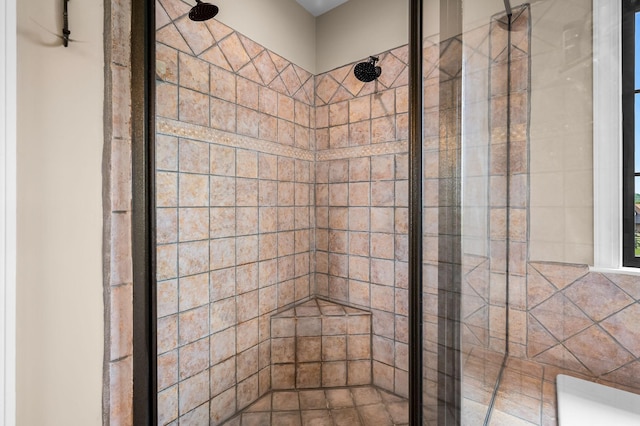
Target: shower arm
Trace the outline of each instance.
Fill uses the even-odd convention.
[[[505,10],[508,17],[512,16],[512,10],[510,2],[510,0],[504,0]]]

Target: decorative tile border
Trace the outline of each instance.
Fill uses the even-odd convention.
[[[315,157],[313,151],[288,146],[227,132],[206,127],[158,117],[156,120],[156,129],[157,133],[177,137],[191,139],[238,148],[252,150],[264,153],[293,158],[308,161],[314,161]]]
[[[308,161],[325,161],[390,154],[406,153],[408,149],[408,140],[353,147],[332,149],[318,152],[316,159],[313,151],[295,147],[285,146],[276,143],[239,135],[197,125],[164,118],[157,118],[156,123],[156,133],[177,137],[191,139],[237,148],[253,150],[269,154],[283,156]]]
[[[317,161],[326,161],[353,158],[390,154],[404,153],[408,152],[408,141],[404,141],[392,142],[345,148],[339,148],[320,151],[317,154]]]

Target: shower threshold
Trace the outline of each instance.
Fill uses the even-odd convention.
[[[408,424],[408,400],[395,395],[370,385],[339,388],[306,389],[292,390],[275,390],[268,393],[224,424],[226,426],[304,426],[308,425],[319,426],[399,426]]]

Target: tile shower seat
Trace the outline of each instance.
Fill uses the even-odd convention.
[[[346,306],[322,299],[316,298],[290,308],[271,317],[271,382],[273,390],[324,388],[363,385],[372,384],[371,362],[371,312]]]

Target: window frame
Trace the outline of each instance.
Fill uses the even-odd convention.
[[[636,177],[640,177],[640,173],[636,173],[635,154],[635,120],[640,111],[635,112],[635,99],[636,95],[640,96],[640,89],[636,89],[635,74],[636,61],[635,54],[635,45],[636,31],[640,31],[640,28],[635,27],[635,16],[640,10],[640,2],[633,0],[622,0],[622,6],[621,45],[622,49],[621,68],[622,135],[622,244],[622,267],[640,267],[640,257],[635,257],[635,195],[636,191],[635,184]]]

